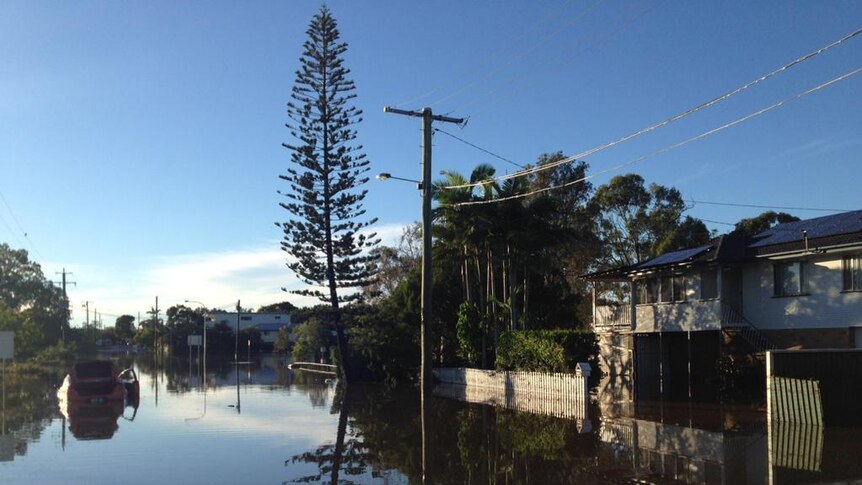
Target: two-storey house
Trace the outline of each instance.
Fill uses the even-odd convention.
[[[715,386],[707,377],[723,361],[732,362],[743,348],[754,354],[770,348],[862,348],[862,209],[833,215],[778,225],[753,237],[732,234],[719,237],[702,246],[667,253],[639,264],[585,275],[598,289],[606,282],[623,283],[626,295],[609,298],[598,291],[594,292],[593,324],[600,340],[603,371],[612,374],[631,375],[666,394],[668,385],[675,395],[692,394],[692,388]]]

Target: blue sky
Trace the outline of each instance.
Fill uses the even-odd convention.
[[[158,294],[162,308],[190,298],[221,307],[241,299],[245,307],[286,299],[297,304],[311,303],[279,289],[299,287],[278,247],[280,232],[272,223],[285,218],[276,190],[286,188],[276,177],[288,167],[286,107],[309,21],[320,2],[56,2],[8,1],[0,11],[0,240],[29,250],[50,277],[65,267],[78,285],[70,288],[75,323],[85,319],[80,304],[87,300],[113,324],[114,315],[147,311]],[[700,2],[600,0],[596,1],[328,2],[349,48],[345,57],[357,87],[357,105],[366,112],[358,133],[373,171],[420,178],[420,121],[383,113],[386,105],[470,117],[467,127],[439,127],[517,163],[531,163],[544,152],[578,153],[659,121],[726,92],[862,27],[862,2]],[[862,172],[862,75],[857,75],[750,121],[630,167],[648,181],[678,187],[687,199],[772,206],[859,209]],[[861,35],[724,102],[654,132],[586,158],[594,172],[623,163],[738,118],[862,66]],[[378,230],[390,240],[419,215],[420,199],[411,184],[370,180],[366,207],[379,221]],[[440,134],[435,138],[434,169],[468,172],[478,163],[493,163],[501,174],[515,167]],[[695,204],[690,213],[720,231],[762,209]],[[805,219],[825,212],[789,211]],[[615,172],[593,180],[601,185]]]

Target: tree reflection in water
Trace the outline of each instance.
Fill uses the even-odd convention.
[[[49,426],[57,411],[56,389],[60,386],[65,375],[65,369],[53,368],[19,369],[16,373],[6,369],[5,378],[5,399],[2,405],[2,429],[0,429],[0,436],[4,443],[0,448],[0,461],[12,461],[14,457],[26,455],[29,443],[38,441],[43,431]]]
[[[597,433],[579,434],[576,421],[517,412],[493,407],[433,398],[430,403],[430,425],[427,430],[437,452],[429,457],[426,483],[487,483],[497,481],[517,482],[527,480],[537,483],[568,483],[600,480],[590,465],[594,461],[598,446]],[[423,478],[421,449],[419,392],[415,389],[395,390],[355,385],[346,393],[340,388],[335,397],[332,412],[339,412],[339,424],[334,441],[294,456],[284,462],[286,466],[303,463],[316,465],[317,473],[293,479],[292,483],[364,483],[370,477],[378,478],[394,469],[405,475],[411,483],[421,483]]]

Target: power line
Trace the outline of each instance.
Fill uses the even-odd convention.
[[[594,174],[556,186],[550,186],[525,193],[496,199],[471,201],[453,204],[454,207],[495,203],[522,198],[560,188],[567,187],[622,168],[672,150],[701,139],[778,108],[784,105],[862,72],[862,68],[858,68],[791,97],[787,98],[754,112],[725,124],[679,142],[665,147],[635,159]],[[470,187],[494,182],[497,179],[489,179],[476,184],[464,184],[460,187]],[[455,185],[441,188],[456,188]]]
[[[488,183],[524,176],[574,161],[604,150],[667,125],[736,95],[772,77],[835,47],[846,41],[858,36],[862,31],[862,27],[829,44],[796,59],[787,64],[741,86],[735,89],[671,117],[609,142],[555,162],[497,177],[484,181],[445,187],[449,189],[455,189],[479,186]]]
[[[527,168],[526,167],[513,161],[492,152],[474,144],[453,134],[437,128],[434,128],[434,131],[444,134],[457,140],[463,143],[487,154],[506,162],[523,169]]]
[[[22,242],[18,235],[16,231],[14,231],[3,216],[4,215],[0,214],[0,223],[1,221],[8,230],[9,230],[10,234],[15,237],[19,244],[23,246]]]
[[[724,206],[741,207],[752,208],[771,209],[790,210],[809,211],[832,212],[847,212],[852,210],[850,209],[842,209],[820,208],[800,207],[778,206],[759,205],[751,204],[729,203],[709,201],[691,200],[691,203]]]
[[[707,222],[715,224],[731,226],[736,226],[736,224],[725,222],[712,220],[699,218],[698,219],[704,222]]]
[[[2,192],[0,192],[0,198],[8,211],[23,237],[29,244],[30,247],[36,254],[39,258],[44,261],[44,258],[29,238],[27,233],[22,226],[8,202]],[[4,224],[10,231],[14,233],[12,229],[0,214],[0,219],[2,219]],[[16,238],[19,237],[15,233]],[[21,242],[19,238],[19,243]]]
[[[631,26],[661,5],[661,1],[634,16],[620,25],[620,26],[587,44],[583,48],[568,55],[566,61],[570,62],[575,58],[591,50],[601,46],[610,39]],[[470,102],[459,106],[459,109],[466,110],[480,106],[485,103],[482,99],[501,91],[499,87],[482,94],[474,96]],[[503,87],[511,87],[514,81],[534,74],[535,70],[521,70],[508,78]],[[518,93],[510,89],[509,94],[503,97],[497,97],[494,102],[499,103],[503,100],[507,99]]]
[[[502,52],[509,53],[514,46],[519,41],[548,22],[560,18],[561,14],[567,9],[573,0],[566,0],[562,6],[534,23],[531,27],[523,31],[518,35],[509,38],[509,42],[499,45],[499,47],[491,52],[486,58],[498,58]],[[397,103],[393,106],[400,107],[416,104],[419,101],[435,94],[444,89],[438,86],[422,94],[408,100]],[[468,78],[484,72],[485,67],[465,72]]]
[[[486,71],[483,75],[477,77],[446,95],[430,103],[430,106],[437,105],[458,95],[480,82],[492,77],[502,70],[527,57],[536,50],[551,39],[571,28],[583,19],[589,13],[606,0],[599,0],[585,9],[570,22],[552,31],[540,39],[534,44],[518,54],[514,56],[508,56],[504,63],[500,64],[494,69]]]

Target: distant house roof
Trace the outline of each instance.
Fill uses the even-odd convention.
[[[847,244],[862,244],[862,209],[828,216],[781,224],[751,237],[731,233],[717,238],[702,246],[669,252],[652,259],[630,266],[615,268],[583,275],[583,278],[591,280],[610,280],[624,278],[643,272],[648,272],[681,265],[718,262],[725,263],[735,263],[780,253],[822,249]]]

